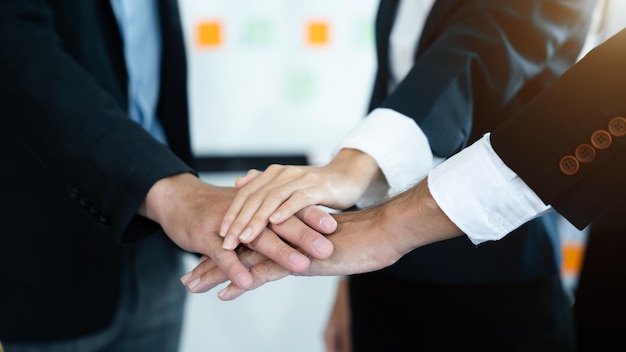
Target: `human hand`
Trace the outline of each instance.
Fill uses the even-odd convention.
[[[149,191],[138,213],[159,223],[169,238],[180,247],[188,251],[205,255],[236,285],[243,288],[248,287],[252,282],[252,277],[247,268],[239,259],[235,251],[222,249],[222,239],[218,234],[219,224],[237,191],[231,187],[218,187],[203,182],[192,174],[179,174],[159,180]],[[310,262],[308,257],[292,246],[296,246],[314,258],[327,258],[333,251],[332,243],[323,235],[334,231],[336,224],[330,215],[317,208],[302,213],[300,218],[292,217],[280,231],[280,236],[268,229],[265,236],[256,243],[254,248],[267,257],[293,271],[298,272],[306,269]],[[290,243],[285,243],[283,239]]]
[[[374,217],[368,215],[369,211],[358,211],[336,214],[332,215],[338,220],[338,229],[326,237],[332,241],[334,247],[333,254],[324,260],[311,259],[311,264],[306,270],[299,272],[293,272],[272,260],[240,246],[237,250],[240,259],[250,270],[254,283],[245,289],[232,284],[218,292],[218,297],[223,300],[233,300],[249,290],[257,288],[268,282],[277,280],[289,275],[315,276],[322,275],[343,275],[373,271],[391,265],[401,257],[400,253],[390,241],[386,242],[387,234],[376,228]],[[191,273],[193,278],[201,280],[191,292],[205,292],[223,282],[227,281],[227,276],[213,260],[208,259],[203,261],[196,266]],[[279,224],[268,226],[274,231],[281,231],[281,226],[287,226],[287,221]],[[261,241],[267,232],[264,232],[248,245],[253,249],[257,241]]]
[[[351,316],[350,311],[349,286],[346,278],[341,278],[338,283],[335,301],[330,316],[324,331],[324,341],[326,348],[326,352],[352,352]]]
[[[439,207],[428,190],[426,178],[414,187],[374,207],[362,210],[333,214],[338,223],[337,230],[326,237],[333,243],[334,249],[332,255],[324,260],[312,259],[309,268],[300,272],[291,272],[274,261],[244,250],[238,256],[249,268],[254,282],[247,288],[241,288],[231,284],[217,293],[221,300],[233,300],[249,290],[257,288],[268,282],[280,279],[288,275],[309,276],[347,275],[374,271],[392,265],[405,254],[418,247],[462,235],[461,231],[446,215]],[[224,282],[224,273],[210,260],[205,260],[192,271],[193,276],[200,279],[202,287],[214,287],[215,280]],[[269,225],[272,230],[277,231],[285,223]]]
[[[250,244],[269,223],[278,224],[291,216],[299,210],[311,205],[322,205],[335,209],[345,209],[355,204],[372,180],[381,175],[375,160],[366,154],[356,150],[344,149],[327,165],[322,167],[270,165],[264,173],[253,169],[236,181],[237,195],[226,213],[220,228],[220,235],[224,237],[224,248],[233,249],[241,242]]]
[[[204,255],[201,259],[200,264],[189,273],[180,279],[190,292],[197,293],[205,292],[224,282],[230,280],[227,274],[214,260]],[[272,249],[279,250],[282,244],[282,240],[276,236],[276,233],[267,227],[257,238],[248,244],[239,246],[235,250],[240,261],[246,268],[252,268],[255,270],[262,266],[256,266],[263,262],[267,261],[276,262],[267,256],[261,253],[271,252]],[[298,226],[300,218],[307,219],[307,213],[314,213],[317,211],[315,206],[310,206],[298,212],[295,216],[288,219],[282,224],[284,226],[278,226],[275,230],[281,233],[294,226]],[[282,265],[278,264],[277,271],[285,270],[285,276],[291,271]]]

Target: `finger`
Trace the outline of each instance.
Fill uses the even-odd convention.
[[[262,189],[257,194],[261,196],[262,192],[266,194],[260,206],[253,215],[246,228],[239,237],[239,240],[244,243],[249,243],[261,231],[251,231],[251,229],[261,229],[269,223],[279,223],[292,216],[300,210],[308,206],[319,204],[323,198],[319,187],[309,187],[312,181],[300,178],[271,189],[266,185],[267,190]]]
[[[181,280],[190,292],[195,293],[205,292],[224,282],[228,281],[228,277],[225,272],[220,269],[211,259],[199,263],[190,273],[184,275],[187,277],[183,280]]]
[[[336,231],[338,225],[336,219],[328,213],[328,212],[317,206],[308,206],[295,213],[296,217],[303,221],[309,226],[313,229],[321,233],[326,234],[330,234]]]
[[[280,172],[281,167],[272,165],[264,172],[260,173],[256,170],[251,171],[245,177],[249,175],[251,179],[238,191],[236,195],[224,216],[220,229],[220,236],[224,237],[224,243],[223,247],[226,249],[235,249],[239,243],[239,237],[252,216],[261,204],[265,194],[258,195],[257,192],[265,185],[275,179]],[[265,225],[257,230],[259,233]]]
[[[253,278],[253,282],[247,289],[243,289],[231,283],[225,288],[218,292],[218,297],[220,300],[227,301],[233,300],[240,296],[246,292],[257,288],[268,282],[274,281],[285,277],[290,274],[289,270],[270,260],[267,260],[249,269]]]
[[[207,292],[222,283],[228,281],[228,277],[211,259],[200,263],[188,274],[189,278],[184,283],[190,292],[197,293]],[[239,258],[239,259],[247,269],[268,259],[259,253],[240,246],[236,252]]]
[[[287,269],[294,272],[301,272],[309,268],[310,262],[308,257],[297,249],[286,243],[273,231],[268,228],[266,228],[254,241],[247,245],[250,248],[264,255],[268,258],[276,262]],[[302,222],[301,225],[306,226]],[[297,221],[299,219],[293,218]]]
[[[313,257],[319,259],[326,259],[333,253],[333,243],[323,235],[306,224],[297,217],[294,216],[279,224],[273,224],[269,226],[275,233],[295,247],[299,248]],[[309,210],[309,216],[313,218],[317,217],[317,212]],[[280,258],[269,257],[282,264]],[[287,267],[296,273],[301,271],[291,267]],[[290,245],[286,247],[292,248]]]
[[[264,175],[264,173],[255,169],[251,169],[246,174],[235,181],[235,185],[237,189],[240,189],[237,193],[225,215],[222,221],[219,232],[221,237],[226,237],[230,230],[232,223],[239,213],[242,207],[246,202],[248,193],[254,192],[257,188],[261,187],[263,183],[259,184],[257,179],[257,186],[249,184],[260,176]],[[225,249],[233,249],[237,246],[231,246]],[[246,190],[240,190],[247,185]]]
[[[209,250],[205,254],[227,275],[228,279],[240,287],[244,288],[252,283],[252,279],[248,270],[239,259],[235,251],[223,249],[221,246],[222,239],[217,234],[213,233],[202,237],[204,243],[202,243],[202,248],[206,248]]]
[[[243,187],[262,173],[261,171],[254,169],[249,169],[245,176],[240,177],[235,180],[235,186],[238,190],[239,189]]]
[[[275,211],[282,202],[290,196],[292,192],[301,187],[296,179],[303,174],[300,169],[278,165],[271,165],[264,173],[239,190],[231,208],[236,209],[237,213],[233,218],[235,210],[227,212],[224,221],[230,224],[228,232],[224,240],[226,249],[234,248],[240,242],[248,243],[258,236],[268,223],[269,214]],[[254,222],[250,221],[255,218]]]
[[[198,277],[203,273],[213,269],[217,267],[215,263],[207,256],[203,255],[200,259],[199,263],[196,266],[193,270],[183,275],[180,279],[183,285],[187,286],[190,282],[194,280]]]

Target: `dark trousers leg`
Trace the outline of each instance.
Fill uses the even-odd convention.
[[[472,286],[419,283],[393,278],[377,272],[350,277],[350,294],[352,313],[352,324],[355,352],[374,351],[560,351],[575,351],[571,307],[563,290],[558,276],[529,284],[517,285],[478,285]]]
[[[585,252],[584,261],[575,295],[574,313],[577,339],[580,352],[594,351],[626,351],[626,226],[622,226],[624,214],[626,214],[626,208],[623,206],[607,214],[593,223],[590,229],[587,246]]]

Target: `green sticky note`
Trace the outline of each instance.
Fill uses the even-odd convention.
[[[370,46],[375,44],[374,36],[374,22],[370,19],[362,18],[356,21],[355,20],[354,33],[355,43],[360,46]]]
[[[246,43],[252,45],[258,46],[269,45],[272,41],[273,34],[272,31],[272,25],[270,21],[261,19],[254,19],[249,21],[245,27],[243,36]]]
[[[314,93],[314,80],[312,74],[307,72],[300,72],[292,74],[288,77],[287,92],[287,96],[290,101],[295,101],[300,102],[304,101],[309,100],[313,97]]]

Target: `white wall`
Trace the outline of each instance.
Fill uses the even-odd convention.
[[[192,146],[197,155],[303,154],[333,147],[365,116],[375,66],[373,24],[377,0],[236,0],[180,0],[189,51]],[[326,25],[328,36],[324,43],[312,44],[307,34],[310,23],[321,23]],[[220,29],[216,43],[201,44],[198,39],[202,24],[212,24]]]

